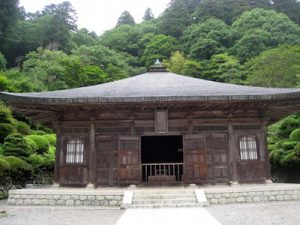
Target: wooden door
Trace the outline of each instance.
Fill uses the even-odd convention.
[[[224,133],[213,133],[211,134],[207,134],[206,137],[206,151],[211,153],[212,157],[212,164],[210,168],[211,172],[211,177],[209,177],[211,182],[214,183],[225,183],[229,181],[228,156],[228,142],[227,135]]]
[[[117,140],[115,137],[111,136],[103,136],[101,137],[97,137],[96,141],[97,145],[96,154],[96,183],[99,185],[112,185],[117,184],[118,178],[118,172],[117,168],[118,164],[118,155]]]
[[[207,163],[205,147],[205,136],[196,134],[194,135],[188,135],[184,136],[184,141],[183,145],[184,151],[184,181],[187,183],[201,183],[206,182],[207,176]]]
[[[119,183],[122,184],[137,184],[141,182],[141,167],[140,146],[140,138],[137,136],[121,136],[119,142]]]

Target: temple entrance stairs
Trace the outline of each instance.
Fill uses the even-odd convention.
[[[201,207],[207,205],[207,201],[204,192],[199,194],[199,190],[187,189],[168,190],[168,189],[163,190],[159,190],[153,189],[155,190],[140,190],[132,191],[132,201],[126,202],[130,204],[122,204],[122,208],[126,209],[131,208],[167,208],[188,207]],[[204,196],[204,200],[199,199],[199,195],[202,195],[202,199]]]

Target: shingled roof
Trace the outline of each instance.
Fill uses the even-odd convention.
[[[27,93],[12,93],[4,92],[0,93],[0,97],[10,103],[24,103],[28,102],[33,103],[82,103],[86,102],[91,103],[106,103],[113,102],[117,103],[134,102],[158,102],[195,101],[225,101],[261,100],[284,99],[299,99],[300,95],[300,89],[272,88],[267,88],[246,86],[229,84],[210,81],[189,77],[168,72],[148,72],[143,74],[117,81],[86,87],[55,91]]]

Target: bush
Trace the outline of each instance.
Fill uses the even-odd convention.
[[[289,150],[293,150],[294,148],[298,143],[297,141],[286,141],[282,143],[282,148],[287,151]]]
[[[48,140],[43,136],[39,135],[30,135],[26,137],[28,138],[26,139],[29,139],[33,141],[34,141],[37,146],[37,148],[36,152],[39,154],[43,154],[47,152],[49,148],[50,144]]]
[[[10,178],[10,166],[8,162],[7,162],[2,158],[0,158],[0,190],[4,191],[6,193],[8,190],[10,186],[11,181]]]
[[[29,135],[31,132],[30,126],[26,123],[22,121],[15,120],[14,122],[14,126],[16,127],[18,133],[22,134],[23,135]]]
[[[54,134],[47,134],[43,136],[49,141],[50,145],[55,146],[56,146],[56,135]]]
[[[16,129],[14,128],[12,124],[6,123],[0,123],[0,143],[3,143],[4,139],[9,135],[13,133],[16,133]]]
[[[4,106],[2,102],[0,102],[0,123],[12,123],[13,119],[12,114],[10,109],[5,106]]]
[[[28,157],[28,162],[32,165],[35,170],[39,169],[43,167],[45,163],[44,157],[38,154],[33,154]]]
[[[26,183],[30,182],[31,178],[33,174],[33,167],[25,161],[17,157],[11,156],[5,156],[7,157],[3,157],[5,161],[9,163],[10,167],[10,175],[12,182],[12,184],[18,187],[23,187],[27,184]]]
[[[293,141],[300,141],[300,129],[299,128],[294,130],[293,130],[290,135],[289,139]]]
[[[298,128],[300,128],[300,119],[296,118],[294,117],[296,116],[292,116],[285,118],[281,123],[280,127],[279,125],[278,136],[281,138],[288,138],[292,131]]]
[[[8,156],[14,156],[22,158],[27,158],[30,154],[30,147],[22,135],[18,133],[14,134],[12,134],[6,137],[4,141],[3,147],[3,155]]]
[[[30,155],[36,153],[38,149],[38,147],[36,143],[31,139],[26,136],[27,137],[24,137],[26,142],[27,142],[28,145],[30,149]]]

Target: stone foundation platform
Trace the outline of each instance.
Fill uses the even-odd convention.
[[[154,196],[152,200],[160,198],[160,196],[170,196],[170,193],[182,194],[187,192],[196,193],[196,190],[203,190],[209,204],[228,204],[245,203],[266,202],[289,201],[300,201],[300,184],[254,184],[252,185],[211,186],[191,187],[165,187],[161,188],[155,187],[139,187],[130,189],[133,193],[133,199],[141,193],[145,193],[149,197]],[[126,188],[99,188],[95,189],[75,188],[60,188],[48,188],[11,190],[9,193],[8,205],[47,205],[70,206],[94,206],[121,207],[125,191],[130,190]]]
[[[102,206],[119,207],[121,204],[123,199],[124,191],[120,189],[95,189],[73,188],[49,188],[45,189],[25,189],[13,190],[9,191],[8,205],[47,205],[70,206]]]

